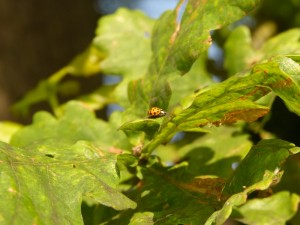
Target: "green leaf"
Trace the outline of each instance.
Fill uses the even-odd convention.
[[[129,82],[133,80],[141,77],[146,73],[151,57],[151,50],[150,45],[152,29],[154,21],[139,11],[134,11],[122,8],[113,14],[103,17],[99,21],[96,32],[96,36],[93,41],[93,45],[102,52],[105,52],[106,58],[102,61],[100,66],[102,72],[109,75],[113,74],[122,76],[123,80],[117,86],[114,93],[118,104],[124,107],[129,107],[127,88]]]
[[[235,212],[233,212],[233,217],[238,220],[245,224],[258,225],[285,225],[287,221],[293,217],[297,211],[300,200],[299,196],[295,194],[291,194],[285,190],[284,192],[280,192],[273,195],[267,198],[259,199],[254,199],[250,200],[245,204],[237,208]]]
[[[232,178],[226,185],[223,192],[229,194],[234,194],[240,192],[246,188],[262,180],[267,170],[268,171],[274,174],[279,173],[280,166],[291,153],[289,149],[294,149],[295,145],[285,141],[274,139],[267,140],[263,140],[258,143],[258,145],[253,147],[237,169],[234,176]],[[297,151],[300,151],[300,148],[297,148]]]
[[[232,31],[225,44],[224,49],[226,55],[225,59],[224,66],[227,70],[230,76],[231,76],[237,73],[246,69],[250,69],[253,63],[253,62],[255,55],[254,50],[252,47],[251,38],[251,34],[249,28],[244,26],[241,26]]]
[[[24,128],[19,130],[11,139],[11,144],[20,147],[27,146],[31,144],[38,145],[46,145],[54,142],[58,145],[64,146],[67,145],[71,145],[75,143],[79,140],[84,140],[99,144],[103,148],[107,150],[113,148],[130,149],[131,147],[125,135],[117,129],[120,122],[120,114],[116,112],[110,119],[110,124],[99,119],[96,119],[94,114],[81,103],[73,101],[70,101],[63,109],[64,113],[59,119],[46,112],[40,112],[35,115],[34,118],[33,124]]]
[[[273,184],[278,182],[282,175],[280,168],[282,164],[290,154],[294,154],[300,151],[300,148],[295,148],[293,144],[285,141],[273,139],[260,141],[256,146],[253,146],[251,150],[238,167],[234,175],[226,184],[223,190],[224,197],[226,196],[230,196],[226,201],[221,209],[212,214],[205,224],[206,225],[214,224],[219,225],[223,224],[229,217],[232,212],[234,206],[240,206],[247,202],[248,193],[249,194],[256,190],[266,190]]]
[[[182,142],[171,144],[172,145],[161,146],[155,150],[155,154],[158,155],[165,164],[175,163],[179,160],[188,162],[187,170],[196,176],[205,175],[214,175],[223,178],[223,179],[228,178],[232,175],[233,171],[232,164],[240,162],[246,155],[253,144],[248,139],[248,135],[241,133],[241,129],[236,127],[230,127],[222,126],[224,127],[213,128],[206,134],[192,141],[185,141],[188,135],[184,135]]]
[[[149,137],[151,139],[158,130],[160,125],[158,121],[157,120],[149,119],[145,119],[143,120],[138,120],[123,124],[119,129],[121,130],[128,131],[142,131],[146,133]]]
[[[300,44],[299,40],[300,36],[300,28],[292,29],[285,32],[281,33],[265,42],[262,47],[258,50],[253,49],[252,45],[251,34],[249,28],[244,26],[240,26],[235,29],[230,35],[226,42],[224,51],[226,55],[225,60],[225,68],[229,71],[230,75],[234,75],[236,73],[246,69],[250,69],[254,64],[270,58],[276,56],[297,53],[300,49]]]
[[[157,135],[144,149],[145,152],[151,152],[160,144],[172,137],[176,132],[183,131],[193,131],[198,127],[214,125],[219,126],[223,124],[231,124],[241,120],[248,122],[252,122],[265,115],[269,112],[269,108],[265,106],[257,104],[256,101],[260,99],[272,90],[277,95],[284,100],[290,110],[300,115],[300,94],[300,88],[297,82],[292,76],[300,76],[300,66],[291,59],[281,56],[270,59],[269,61],[255,66],[250,74],[232,77],[221,83],[216,84],[201,90],[193,95],[189,99],[190,104],[183,107],[177,107],[165,117],[160,130]]]
[[[154,55],[153,56],[152,66],[156,69],[151,72],[156,71],[156,74],[168,74],[177,70],[183,73],[187,72],[196,59],[204,52],[208,49],[212,42],[209,31],[218,29],[243,17],[259,3],[259,0],[246,1],[240,0],[232,4],[230,0],[221,2],[216,0],[210,1],[189,0],[183,15],[179,23],[179,14],[183,1],[180,1],[176,9],[172,11],[165,12],[159,19],[154,28],[153,41],[152,45]]]
[[[49,221],[49,224],[65,224],[69,222],[75,224],[82,224],[80,210],[81,201],[83,196],[91,199],[95,202],[120,210],[135,207],[135,203],[122,194],[118,189],[119,173],[117,166],[117,157],[120,153],[131,149],[131,145],[123,133],[117,130],[121,120],[120,113],[116,112],[110,118],[109,123],[96,119],[94,114],[83,105],[77,102],[69,102],[63,109],[64,114],[59,119],[46,112],[40,112],[35,115],[33,124],[20,129],[11,137],[11,144],[20,148],[5,145],[1,145],[1,170],[7,179],[0,179],[1,185],[5,190],[10,190],[15,196],[5,200],[2,204],[9,205],[8,209],[11,213],[6,213],[5,221],[12,221],[13,215],[20,209],[20,218],[16,216],[16,221],[20,221],[27,214],[26,220]],[[17,200],[20,208],[14,208]],[[18,195],[25,196],[20,200]],[[69,218],[63,215],[70,215]],[[41,210],[41,206],[46,208]]]
[[[58,83],[55,81],[50,80],[52,79],[47,79],[49,80],[44,80],[39,82],[38,86],[32,90],[31,90],[19,101],[13,105],[13,111],[22,115],[28,115],[30,106],[31,106],[37,103],[45,101],[48,101],[53,108],[57,107],[58,102],[57,101],[57,97]],[[64,71],[60,73],[65,73]]]
[[[72,75],[83,76],[89,76],[94,75],[100,72],[101,70],[100,64],[103,59],[104,59],[105,55],[105,54],[97,49],[94,45],[90,45],[86,50],[77,56],[66,66],[68,69],[68,73]]]
[[[11,138],[22,126],[23,125],[12,122],[8,121],[2,121],[4,122],[0,122],[0,141],[4,142],[9,143]]]
[[[149,212],[144,212],[140,213],[135,213],[132,217],[130,221],[129,225],[150,225],[154,224],[153,217],[153,213]]]
[[[219,185],[220,181],[219,179],[209,178],[199,178],[195,179],[186,171],[186,167],[184,165],[168,168],[163,168],[157,163],[156,163],[149,167],[141,168],[141,176],[143,176],[142,185],[135,193],[131,193],[132,199],[136,199],[137,204],[137,208],[128,214],[118,214],[118,220],[108,220],[106,224],[127,224],[125,221],[131,218],[130,224],[162,224],[166,225],[177,224],[189,224],[187,223],[203,224],[210,214],[216,210],[214,208],[217,203],[217,197],[214,195],[218,192],[212,187]],[[204,181],[210,180],[211,184],[209,185]]]
[[[187,4],[182,18],[180,20],[180,12],[183,7],[183,1],[180,1],[175,9],[171,11],[167,11],[157,20],[153,29],[152,46],[152,59],[145,79],[141,81],[143,88],[139,88],[140,92],[135,92],[137,99],[144,95],[143,101],[136,101],[132,108],[140,108],[145,112],[148,107],[155,106],[166,109],[169,105],[172,92],[177,90],[171,90],[169,82],[180,74],[186,74],[198,58],[207,53],[208,48],[211,44],[210,31],[219,28],[245,16],[247,12],[251,10],[260,2],[259,0],[247,1],[238,1],[233,4],[229,1],[224,2],[214,1],[208,1],[190,0]],[[197,89],[204,84],[198,84]]]
[[[109,153],[96,146],[84,141],[78,141],[74,145],[66,146],[61,148],[54,142],[45,146],[36,146],[32,145],[24,149],[13,147],[4,143],[0,143],[0,185],[2,190],[0,194],[1,200],[1,224],[83,224],[81,213],[81,204],[83,196],[87,196],[99,203],[120,210],[135,207],[135,203],[123,195],[116,189],[118,182],[118,174],[116,166],[116,154]],[[45,147],[51,151],[45,151]]]
[[[207,56],[205,53],[198,58],[192,66],[189,72],[187,73],[183,76],[178,76],[173,79],[169,81],[171,89],[172,90],[176,90],[172,92],[171,98],[169,104],[171,106],[177,105],[179,101],[184,101],[184,99],[192,93],[197,92],[211,84],[214,83],[211,77],[211,76],[207,70],[206,59],[207,61]]]
[[[96,32],[96,37],[94,38],[93,45],[101,51],[106,53],[107,57],[101,62],[101,68],[104,73],[110,74],[139,77],[145,73],[148,66],[151,54],[150,45],[151,32],[153,24],[153,20],[138,11],[132,11],[122,8],[113,14],[100,19]]]
[[[291,111],[300,116],[300,107],[299,103],[300,97],[299,93],[300,93],[299,79],[300,75],[300,65],[288,57],[278,56],[273,58],[269,62],[256,65],[253,69],[254,74],[261,74],[258,76],[265,77],[266,81],[262,84],[269,87],[270,87],[275,94],[281,98],[289,109]]]
[[[90,109],[95,110],[95,111],[103,108],[108,104],[117,102],[115,95],[117,84],[112,84],[114,85],[103,85],[99,87],[99,88],[92,92],[82,96],[78,98],[78,101],[84,102],[84,104],[88,106]]]
[[[262,55],[263,53],[264,58],[267,58],[278,55],[282,55],[295,53],[299,53],[300,47],[300,40],[299,42],[300,34],[300,29],[298,28],[294,28],[296,29],[291,29],[287,31],[283,32],[272,38],[266,42],[264,44],[258,53]]]

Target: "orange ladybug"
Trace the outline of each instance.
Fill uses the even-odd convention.
[[[149,109],[148,112],[148,118],[157,118],[165,116],[167,113],[161,109],[157,107],[153,107]]]

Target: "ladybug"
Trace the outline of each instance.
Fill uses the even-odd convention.
[[[161,109],[157,107],[153,107],[149,109],[148,112],[148,118],[157,118],[165,116],[167,113]]]

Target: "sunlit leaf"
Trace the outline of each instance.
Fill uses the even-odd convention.
[[[96,32],[96,36],[93,43],[96,47],[107,54],[106,58],[101,63],[101,68],[104,73],[109,74],[140,77],[145,73],[150,59],[151,53],[150,49],[151,31],[153,24],[153,20],[138,11],[130,11],[121,7],[115,14],[106,16],[106,17],[100,19]]]
[[[225,47],[224,49],[226,54],[224,67],[228,70],[230,76],[231,76],[237,73],[246,69],[250,69],[254,62],[254,55],[255,57],[254,50],[251,44],[251,34],[249,29],[245,26],[241,26],[237,28],[230,34],[230,35],[226,42]]]
[[[150,119],[146,119],[148,120],[138,120],[131,122],[127,124],[126,123],[122,125],[119,129],[121,130],[130,131],[130,130],[135,131],[142,131],[146,133],[151,138],[158,130],[160,125],[156,120]]]
[[[295,214],[298,208],[298,205],[300,201],[300,197],[295,194],[291,194],[285,191],[286,192],[280,192],[271,196],[267,198],[249,200],[246,204],[241,206],[237,208],[236,212],[233,212],[233,216],[237,220],[243,222],[244,224],[259,225],[285,225],[287,221],[291,219]]]
[[[224,2],[216,1],[207,1],[191,0],[186,4],[186,8],[180,20],[180,9],[183,1],[180,2],[175,10],[165,12],[160,18],[154,27],[153,48],[154,55],[152,64],[157,74],[167,74],[177,70],[181,72],[187,72],[196,59],[204,52],[208,49],[212,42],[209,31],[219,29],[219,28],[243,17],[259,3],[259,0],[245,1],[238,1],[231,5],[229,0]]]
[[[134,108],[141,107],[145,112],[148,107],[155,106],[167,109],[171,96],[172,92],[177,90],[169,90],[170,83],[170,79],[176,78],[180,74],[184,74],[188,72],[196,60],[204,54],[206,54],[208,49],[212,41],[209,31],[218,29],[244,16],[260,2],[259,0],[247,1],[239,1],[234,4],[228,2],[191,0],[184,4],[181,0],[173,11],[166,11],[155,24],[153,29],[152,46],[152,50],[153,54],[146,78],[142,81],[144,88],[136,94],[145,96],[145,101],[141,102],[135,102]],[[199,83],[197,89],[204,83]],[[182,16],[182,9],[186,9],[185,10]]]
[[[89,76],[94,75],[100,72],[101,72],[100,62],[104,59],[105,55],[104,53],[95,48],[95,46],[91,45],[82,53],[77,56],[67,65],[68,71],[71,75],[84,76]]]
[[[174,112],[169,112],[170,116],[166,116],[163,122],[161,130],[154,139],[145,149],[145,151],[152,151],[161,143],[174,134],[179,131],[188,131],[193,128],[200,127],[207,125],[214,125],[219,126],[223,124],[231,124],[240,120],[252,122],[265,115],[269,112],[269,108],[255,102],[267,94],[272,90],[277,95],[285,101],[290,110],[300,115],[300,94],[300,88],[297,82],[291,76],[288,72],[292,71],[293,76],[300,73],[300,66],[291,59],[282,56],[278,56],[265,63],[259,64],[254,67],[252,72],[243,76],[234,76],[221,83],[215,84],[196,93],[190,99],[190,105],[185,110],[184,108],[174,109]],[[286,68],[287,63],[290,66]]]
[[[49,151],[48,145],[54,143],[59,146],[71,145],[80,140],[84,140],[99,144],[104,149],[109,150],[111,147],[127,149],[131,147],[127,140],[125,135],[120,131],[117,130],[119,124],[113,124],[119,122],[120,118],[117,112],[111,117],[110,124],[104,121],[96,118],[94,114],[82,104],[71,100],[64,108],[64,113],[60,118],[56,118],[48,112],[40,112],[35,115],[34,118],[33,124],[24,128],[19,130],[12,138],[10,144],[20,147],[34,145],[45,145],[45,149]]]
[[[99,203],[119,210],[135,207],[135,203],[120,193],[116,188],[118,181],[118,174],[116,166],[116,154],[109,153],[96,146],[84,141],[79,141],[72,145],[59,148],[56,142],[48,143],[47,149],[52,149],[49,152],[45,151],[44,146],[32,146],[25,149],[13,147],[3,143],[0,144],[1,190],[1,224],[41,224],[47,221],[47,224],[83,224],[81,213],[81,204],[83,196],[87,196]]]
[[[95,111],[103,108],[107,105],[111,103],[116,103],[117,101],[115,96],[114,95],[117,85],[115,84],[111,85],[104,85],[100,87],[96,90],[92,92],[82,96],[78,98],[79,101],[84,102],[84,104],[88,106],[90,109],[95,110]]]
[[[23,125],[12,122],[8,121],[2,121],[4,122],[0,122],[0,141],[4,142],[9,143],[10,140],[14,133],[16,133],[22,126]]]
[[[240,26],[235,29],[230,35],[226,42],[225,47],[225,51],[226,55],[225,60],[225,65],[226,69],[230,72],[230,75],[234,75],[236,73],[246,69],[249,69],[256,63],[270,58],[276,56],[296,53],[300,51],[300,43],[299,39],[300,35],[300,29],[292,29],[282,33],[266,41],[261,48],[257,50],[252,47],[252,43],[250,31],[248,27],[244,26]]]

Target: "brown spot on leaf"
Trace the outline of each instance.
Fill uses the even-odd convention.
[[[204,44],[211,45],[212,43],[212,39],[210,35],[209,36],[206,40]]]
[[[294,82],[289,78],[288,78],[284,80],[281,80],[275,83],[270,85],[271,88],[274,89],[278,89],[285,88],[289,86],[292,86],[290,85]]]
[[[264,96],[270,92],[271,90],[267,88],[263,87],[257,87],[259,86],[255,87],[252,91],[245,95],[240,97],[240,99],[247,99],[251,96],[257,95],[262,96]]]
[[[240,120],[242,120],[248,122],[252,122],[265,115],[269,112],[269,109],[247,109],[245,110],[239,110],[227,113],[225,115],[221,120],[222,121],[218,121],[214,122],[215,125],[215,123],[230,124],[234,123]]]
[[[224,186],[225,182],[222,178],[207,176],[200,176],[196,178],[194,178],[190,181],[186,182],[187,181],[182,181],[179,179],[175,179],[167,174],[163,172],[152,167],[148,167],[149,171],[153,172],[157,175],[161,177],[167,182],[173,185],[187,193],[188,193],[199,202],[210,205],[212,204],[212,198],[216,198],[216,203],[218,207],[220,200],[223,200],[222,194],[221,192]],[[202,197],[198,198],[200,197],[196,194],[201,194],[205,196],[211,200],[208,201]]]
[[[215,177],[215,178],[203,176],[193,179],[190,183],[182,183],[179,185],[183,186],[181,187],[191,192],[195,192],[205,194],[216,197],[218,201],[222,200],[222,190],[225,184],[225,180],[221,178]]]
[[[122,154],[123,152],[123,150],[115,147],[110,147],[109,150],[109,152],[116,154]]]
[[[202,176],[203,177],[198,177],[193,180],[193,181],[186,185],[187,189],[197,192],[210,194],[213,195],[217,195],[221,192],[223,188],[225,183],[224,179],[216,177],[217,178],[214,178]]]

